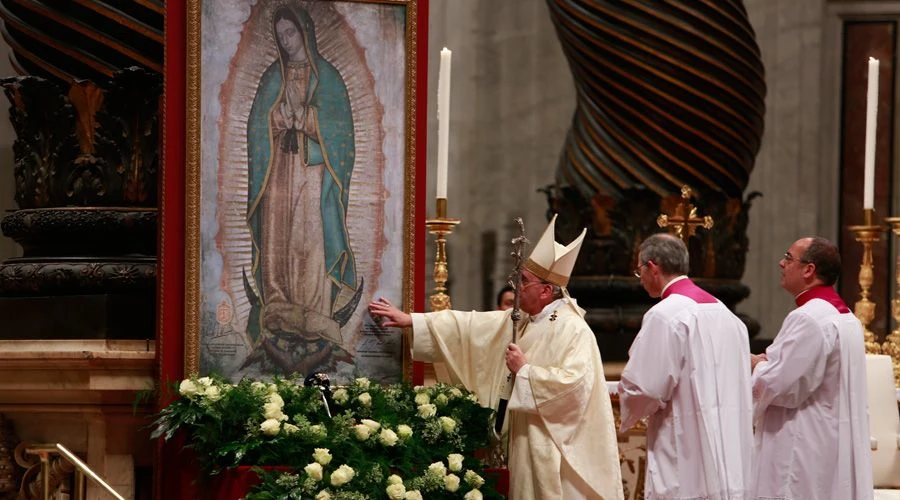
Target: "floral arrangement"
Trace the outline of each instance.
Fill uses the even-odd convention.
[[[305,380],[276,378],[270,382],[245,379],[234,385],[218,377],[189,378],[178,386],[180,397],[159,413],[152,437],[164,436],[167,441],[180,429],[185,432],[203,470],[211,475],[239,465],[292,467],[291,471],[259,472],[262,482],[245,497],[249,500],[296,498],[334,499],[501,498],[484,479],[484,465],[472,455],[490,444],[492,411],[479,405],[476,396],[463,388],[442,384],[427,387],[404,384],[381,385],[362,378],[331,391],[326,378],[318,374]]]

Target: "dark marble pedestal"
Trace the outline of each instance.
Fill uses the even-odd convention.
[[[3,233],[23,246],[24,256],[0,262],[0,339],[38,340],[89,339],[151,340],[155,338],[156,294],[156,209],[58,207],[54,208],[18,210],[9,213],[0,223]]]
[[[155,336],[155,302],[151,296],[115,294],[25,297],[0,297],[0,340],[95,339],[126,340],[153,340]]]

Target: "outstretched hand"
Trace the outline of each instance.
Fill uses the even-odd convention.
[[[412,326],[412,317],[408,314],[401,311],[395,307],[387,300],[383,298],[379,298],[369,304],[368,309],[371,316],[383,327],[408,327]]]

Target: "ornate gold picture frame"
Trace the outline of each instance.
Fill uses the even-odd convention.
[[[414,200],[423,198],[424,161],[424,39],[417,19],[423,0],[191,0],[187,5],[185,288],[184,370],[186,375],[216,373],[232,379],[323,372],[339,383],[358,376],[391,383],[407,375],[409,362],[400,332],[380,328],[365,311],[367,303],[383,296],[407,309],[421,308],[421,292],[415,276],[422,276],[424,211]]]

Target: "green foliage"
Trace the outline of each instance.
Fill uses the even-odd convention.
[[[480,406],[475,395],[458,386],[440,385],[414,388],[407,384],[381,385],[357,378],[350,386],[336,388],[328,403],[321,389],[303,386],[300,380],[276,378],[270,383],[245,379],[234,385],[216,376],[182,380],[177,392],[182,396],[159,413],[152,436],[170,438],[178,431],[185,432],[204,472],[211,475],[239,465],[294,467],[293,472],[259,472],[262,482],[245,499],[252,500],[307,498],[324,499],[389,498],[500,498],[490,485],[484,485],[483,464],[472,456],[475,450],[489,445],[493,410]]]

